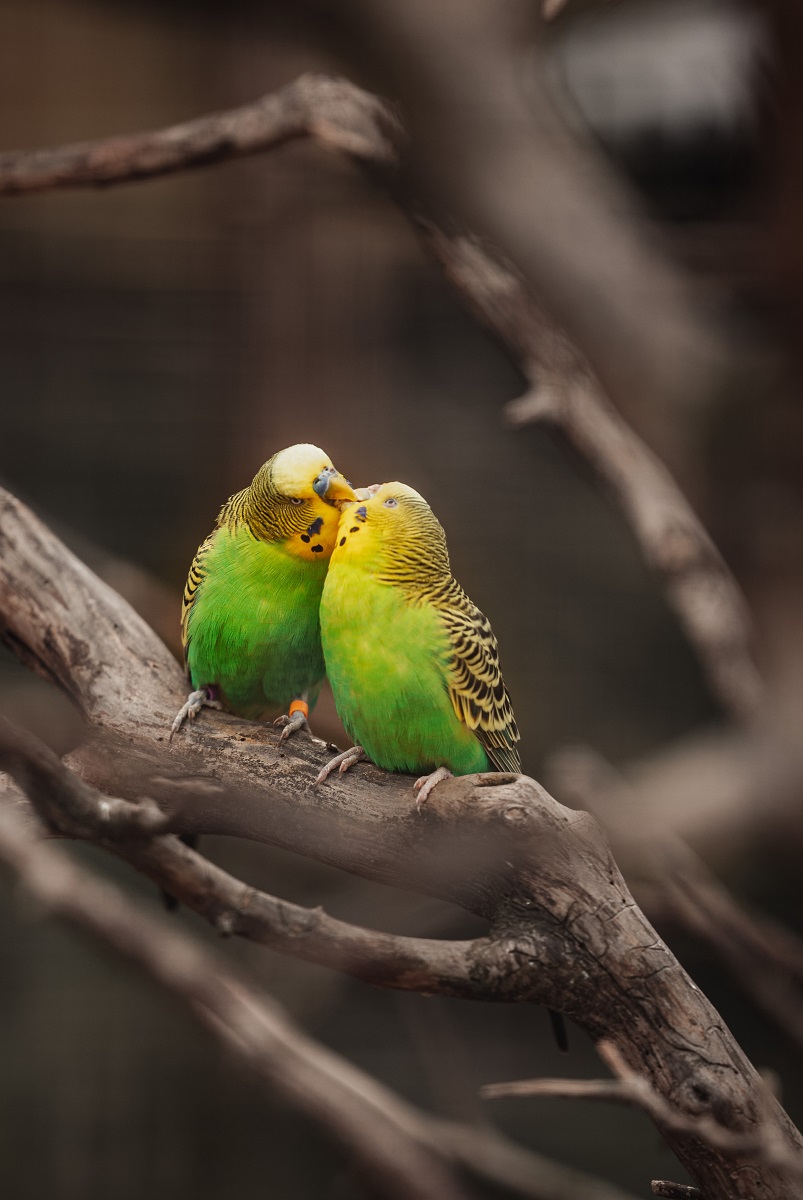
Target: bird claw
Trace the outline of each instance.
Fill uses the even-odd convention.
[[[445,779],[453,777],[453,773],[447,767],[439,767],[433,772],[417,779],[414,785],[414,791],[418,793],[416,800],[416,808],[419,813],[433,789],[441,782]]]
[[[218,710],[222,708],[222,704],[211,696],[208,688],[204,687],[192,692],[174,719],[167,742],[172,742],[173,736],[179,731],[185,720],[194,720],[204,707],[214,708]]]
[[[275,719],[273,723],[275,727],[284,727],[280,739],[280,743],[285,741],[290,737],[298,730],[305,727],[309,733],[309,725],[306,717],[301,710],[296,710],[289,715],[283,714]]]
[[[275,719],[274,726],[284,726],[280,742],[287,742],[287,738],[292,738],[296,730],[306,730],[310,737],[313,746],[318,746],[323,750],[326,745],[323,738],[316,738],[310,727],[310,723],[300,709],[296,709],[294,713],[283,713]]]
[[[337,768],[340,774],[344,773],[350,768],[365,757],[365,753],[362,747],[355,746],[337,755],[321,768],[312,786],[316,787],[327,779],[330,774]]]

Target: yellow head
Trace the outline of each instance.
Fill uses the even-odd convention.
[[[356,499],[353,489],[320,448],[310,444],[297,444],[277,453],[260,468],[250,486],[231,499],[221,515],[223,520],[245,520],[253,533],[260,540],[283,543],[288,551],[299,557],[320,561],[328,559],[334,545],[341,505]]]
[[[428,504],[417,491],[405,484],[392,482],[360,490],[360,497],[367,497],[344,506],[337,534],[337,542],[332,557],[332,563],[347,563],[364,570],[380,581],[412,587],[425,586],[450,575],[449,558],[444,531]]]

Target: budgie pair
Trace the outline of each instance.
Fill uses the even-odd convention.
[[[305,725],[327,674],[339,716],[355,747],[328,762],[316,781],[365,757],[385,769],[418,774],[419,803],[443,777],[492,770],[519,772],[518,732],[500,668],[496,641],[489,623],[452,577],[444,532],[425,500],[404,483],[389,483],[356,492],[319,448],[303,443],[278,452],[260,470],[249,487],[234,496],[222,507],[215,529],[200,546],[189,572],[182,609],[182,638],[193,692],[173,723],[173,733],[208,704],[253,719],[276,718],[284,738]]]

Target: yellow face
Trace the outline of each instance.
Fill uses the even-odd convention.
[[[423,560],[429,555],[439,564],[444,557],[449,566],[443,530],[423,497],[411,487],[398,481],[358,490],[356,502],[344,506],[337,532],[337,542],[332,555],[332,562],[347,562],[373,572],[391,560],[401,558]]]
[[[286,516],[292,524],[292,530],[285,542],[286,549],[295,556],[313,561],[326,561],[329,557],[335,544],[341,506],[356,499],[355,493],[348,481],[338,472],[327,455],[317,447],[309,444],[299,444],[281,451],[262,469],[268,472],[273,503],[282,508],[287,505]]]

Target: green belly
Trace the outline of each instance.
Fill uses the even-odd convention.
[[[252,719],[266,719],[286,712],[291,700],[306,693],[312,709],[325,673],[319,626],[319,605],[327,564],[299,560],[276,545],[258,541],[241,530],[233,534],[222,528],[204,560],[205,576],[197,591],[189,616],[187,662],[193,688],[214,684],[226,709]]]
[[[378,583],[358,568],[336,563],[329,571],[321,604],[321,627],[327,671],[339,715],[350,737],[365,750],[371,760],[385,769],[422,774],[443,765],[458,775],[493,769],[480,741],[457,717],[448,694],[447,684],[450,647],[436,610],[427,605],[412,604],[400,589]]]

